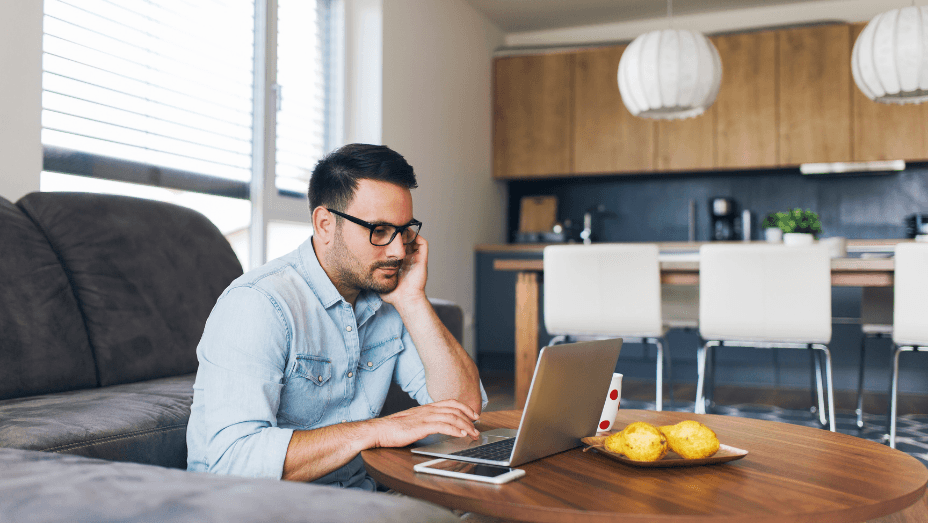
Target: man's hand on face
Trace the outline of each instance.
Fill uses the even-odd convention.
[[[382,418],[378,418],[372,421],[376,422],[376,432],[375,447],[402,447],[433,434],[443,434],[455,437],[469,436],[476,441],[480,435],[472,423],[478,419],[477,414],[470,408],[457,400],[445,400],[403,411]]]
[[[394,290],[381,296],[383,301],[395,306],[399,303],[409,300],[424,298],[427,278],[428,243],[420,234],[412,244],[406,245],[406,256],[397,274],[398,284]]]

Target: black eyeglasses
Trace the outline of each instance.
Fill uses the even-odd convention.
[[[386,223],[374,224],[340,212],[333,209],[327,208],[329,212],[362,226],[370,230],[370,243],[375,246],[387,246],[393,241],[397,234],[400,234],[403,244],[410,244],[414,242],[418,235],[422,223],[414,219],[404,226],[399,226]]]

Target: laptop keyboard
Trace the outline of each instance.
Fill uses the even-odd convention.
[[[511,455],[514,443],[516,438],[509,438],[478,446],[451,453],[451,455],[474,458],[498,461],[506,461]]]

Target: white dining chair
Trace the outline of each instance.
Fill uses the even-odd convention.
[[[667,360],[668,381],[672,387],[669,350],[664,351],[666,330],[662,320],[660,270],[657,245],[652,244],[550,245],[543,250],[544,272],[544,321],[546,330],[555,337],[553,343],[562,342],[569,338],[622,338],[625,343],[643,343],[657,346],[655,410],[662,411],[664,359]]]
[[[928,321],[925,316],[928,309],[928,244],[912,243],[900,243],[895,247],[894,266],[893,340],[894,346],[892,356],[891,367],[889,427],[889,443],[891,448],[896,448],[897,395],[899,371],[899,357],[902,352],[924,351],[928,350]]]
[[[827,383],[828,419],[831,432],[835,428],[831,357],[828,348],[831,338],[831,269],[828,249],[822,246],[744,245],[710,245],[700,248],[700,297],[699,330],[704,343],[697,355],[698,374],[695,412],[705,413],[706,404],[704,391],[707,365],[713,348],[721,347],[807,349],[819,350],[825,359],[824,371]],[[816,363],[816,376],[821,379],[819,358],[812,358]]]

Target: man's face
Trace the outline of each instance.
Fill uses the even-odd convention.
[[[344,219],[339,219],[329,263],[334,270],[337,287],[358,290],[369,290],[379,293],[387,293],[395,289],[398,283],[399,269],[406,255],[406,250],[398,234],[388,246],[375,246],[370,243],[370,229]],[[360,181],[353,199],[344,213],[374,224],[405,225],[413,219],[411,191],[400,186],[385,182],[364,179]]]

